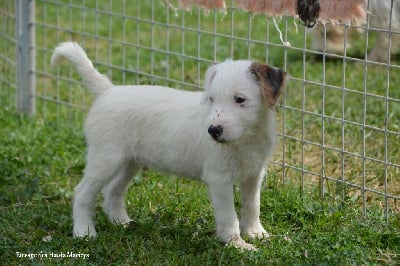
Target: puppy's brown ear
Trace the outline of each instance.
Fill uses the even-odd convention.
[[[251,74],[255,77],[256,81],[260,84],[261,90],[263,97],[267,104],[271,106],[275,106],[286,85],[286,79],[287,73],[280,69],[264,64],[257,63],[252,63],[249,69]]]

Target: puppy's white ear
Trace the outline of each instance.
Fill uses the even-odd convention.
[[[203,99],[203,103],[206,103],[208,99],[208,92],[210,89],[211,84],[214,79],[217,72],[217,65],[219,64],[215,64],[211,66],[207,69],[205,76],[204,87],[205,92],[204,93]]]
[[[215,77],[217,72],[217,68],[218,64],[215,64],[211,66],[207,69],[205,76],[205,80],[204,84],[205,90],[209,89],[210,86]]]
[[[254,76],[256,81],[260,84],[261,90],[263,97],[267,104],[271,106],[275,106],[286,85],[287,77],[287,73],[280,69],[264,64],[256,63],[252,63],[249,69],[250,73]]]

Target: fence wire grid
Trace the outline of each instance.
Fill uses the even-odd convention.
[[[278,139],[275,154],[269,167],[269,175],[275,175],[283,182],[295,182],[304,191],[310,186],[318,186],[322,195],[332,195],[340,200],[350,200],[359,204],[363,215],[367,216],[370,203],[378,203],[384,209],[387,220],[391,213],[399,212],[400,186],[400,130],[400,62],[395,50],[400,33],[398,1],[381,1],[389,4],[386,24],[382,26],[371,23],[373,17],[368,14],[366,23],[340,24],[334,27],[328,23],[315,29],[307,29],[296,19],[288,17],[274,18],[237,9],[233,1],[229,1],[225,12],[215,10],[205,11],[194,7],[189,11],[184,11],[165,1],[82,0],[18,0],[0,2],[0,104],[10,108],[16,107],[23,112],[59,117],[60,122],[68,121],[72,126],[81,127],[93,97],[82,85],[76,71],[66,64],[54,70],[49,63],[53,49],[60,42],[74,40],[82,45],[101,73],[107,74],[115,84],[159,84],[185,90],[198,90],[202,88],[205,71],[213,63],[223,61],[227,58],[256,60],[285,69],[290,75],[290,80],[277,113],[278,125],[277,129]],[[386,44],[383,50],[378,51],[379,60],[368,59],[377,43]],[[336,49],[331,46],[332,34],[340,36]]]

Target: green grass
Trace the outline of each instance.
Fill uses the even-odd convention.
[[[136,263],[142,265],[205,265],[309,264],[313,265],[394,264],[399,261],[400,247],[400,216],[396,215],[385,225],[383,211],[377,207],[369,208],[368,219],[361,218],[358,205],[353,203],[336,201],[329,198],[321,199],[315,191],[301,194],[295,184],[283,186],[277,175],[270,175],[262,193],[261,220],[272,236],[269,240],[258,240],[253,242],[260,248],[257,252],[246,252],[223,246],[214,236],[214,221],[205,186],[199,183],[162,175],[152,171],[146,171],[131,184],[127,199],[128,210],[138,224],[125,229],[111,224],[102,213],[98,204],[96,217],[99,234],[97,239],[83,240],[73,240],[71,234],[72,223],[71,212],[72,190],[79,180],[84,166],[84,153],[85,145],[82,133],[49,117],[45,120],[39,116],[29,117],[18,114],[13,110],[0,108],[0,120],[2,147],[0,154],[0,207],[1,224],[0,229],[0,256],[4,265],[31,264],[96,264],[131,265]],[[90,256],[88,260],[67,258],[62,259],[38,258],[18,258],[16,252],[36,254],[67,253],[84,253]],[[47,236],[51,236],[51,242],[45,242]]]
[[[388,194],[400,195],[399,167],[384,165],[384,160],[399,166],[400,138],[395,132],[399,132],[400,104],[393,99],[400,99],[400,77],[398,68],[391,67],[387,76],[387,67],[369,65],[366,74],[367,96],[364,103],[364,66],[350,61],[328,60],[325,65],[325,88],[320,85],[323,80],[323,63],[307,54],[304,65],[302,50],[278,47],[280,40],[272,23],[267,27],[265,18],[237,11],[233,13],[235,24],[231,33],[231,14],[192,12],[176,12],[155,1],[127,1],[123,10],[118,1],[99,1],[85,0],[86,7],[115,12],[116,16],[77,7],[63,8],[51,2],[46,4],[36,0],[37,104],[37,113],[30,117],[17,114],[12,104],[15,99],[13,91],[3,79],[14,82],[13,64],[0,64],[2,74],[0,98],[0,256],[2,265],[36,264],[41,265],[80,264],[103,265],[261,265],[270,264],[281,265],[306,264],[310,265],[397,264],[400,260],[400,221],[398,201],[388,198],[388,223],[386,223],[385,198],[367,191],[363,200],[360,188],[344,185],[341,180],[361,186],[363,167],[366,174],[365,186],[383,193],[386,181]],[[214,236],[214,221],[205,186],[199,183],[147,171],[133,181],[127,196],[128,211],[138,224],[125,229],[111,224],[102,213],[99,202],[96,213],[98,239],[72,240],[71,200],[74,188],[81,178],[84,166],[85,144],[81,127],[93,97],[76,81],[80,78],[67,63],[56,70],[48,66],[52,50],[58,42],[72,39],[82,44],[101,72],[107,73],[116,84],[160,84],[187,90],[199,89],[210,61],[221,61],[229,57],[236,59],[249,58],[287,69],[292,78],[305,79],[315,83],[303,85],[302,81],[291,80],[282,101],[286,105],[278,110],[278,132],[298,139],[280,138],[262,195],[261,219],[268,232],[274,235],[270,239],[253,241],[259,250],[255,252],[243,252],[220,244]],[[295,32],[292,20],[288,20],[288,39],[294,48],[311,41],[301,27]],[[67,258],[63,259],[38,258],[53,253],[84,253],[90,256],[89,260]],[[13,57],[12,41],[0,42],[1,53]],[[152,2],[155,21],[162,23],[168,22],[172,27],[150,23]],[[16,253],[39,254],[35,259],[19,258]],[[346,152],[367,156],[376,160],[359,158],[339,151],[343,147]],[[10,35],[14,32],[12,28],[0,23],[0,29]],[[362,218],[361,209],[364,198],[367,204],[366,219]],[[363,42],[355,46],[354,54],[363,54]],[[364,120],[370,127],[365,130],[365,148],[362,141]],[[320,180],[321,171],[336,180]],[[298,168],[281,168],[283,155],[286,165]],[[386,113],[388,117],[388,132],[384,133]],[[321,199],[320,192],[322,183],[326,194]],[[280,29],[284,31],[286,21],[279,22]],[[264,46],[267,32],[270,46]],[[390,90],[386,91],[387,78],[390,82]],[[343,85],[349,90],[334,89]],[[324,151],[319,144],[323,136]],[[253,30],[247,29],[249,20]],[[199,34],[198,24],[204,31]],[[71,1],[58,1],[67,4]]]

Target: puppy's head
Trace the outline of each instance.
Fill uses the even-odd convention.
[[[270,66],[245,60],[235,61],[230,60],[212,66],[206,71],[204,100],[209,108],[209,112],[206,123],[208,132],[212,138],[218,142],[230,142],[257,134],[256,128],[267,126],[268,120],[267,118],[268,112],[272,112],[286,84],[286,72]]]

